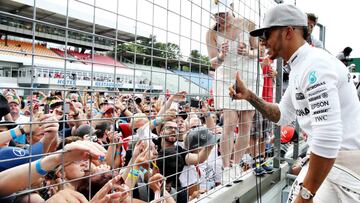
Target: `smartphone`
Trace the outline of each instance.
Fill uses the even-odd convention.
[[[45,104],[44,107],[44,112],[45,114],[49,114],[49,104]]]
[[[66,103],[65,102],[64,110],[64,114],[69,114],[70,112],[70,104]]]
[[[237,95],[240,91],[237,87],[237,80],[235,80],[234,84],[234,88]],[[232,97],[232,100],[234,100],[234,97]],[[234,96],[235,96],[235,95],[234,94]]]

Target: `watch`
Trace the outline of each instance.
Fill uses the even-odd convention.
[[[315,194],[313,194],[306,188],[301,185],[300,194],[302,199],[307,200],[309,200],[313,198]]]
[[[26,134],[26,133],[22,125],[18,125],[18,127],[20,131],[22,134],[22,135]]]

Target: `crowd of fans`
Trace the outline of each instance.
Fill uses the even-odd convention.
[[[110,202],[114,200],[121,202],[156,202],[161,200],[167,202],[187,202],[196,198],[215,187],[222,184],[222,159],[218,145],[223,132],[222,113],[214,111],[212,98],[190,98],[184,91],[171,95],[158,96],[145,92],[141,94],[125,94],[118,92],[77,91],[73,89],[64,91],[52,91],[47,94],[33,91],[31,96],[24,98],[18,96],[14,89],[5,89],[0,96],[1,103],[0,110],[1,117],[0,128],[0,192],[1,202],[77,202]],[[245,171],[250,168],[253,161],[251,157],[243,166]]]

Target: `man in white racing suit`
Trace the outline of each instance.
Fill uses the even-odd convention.
[[[236,74],[236,86],[230,86],[230,95],[235,99],[244,99],[249,102],[266,117],[280,125],[286,124],[297,118],[301,128],[309,135],[309,144],[310,160],[308,165],[304,166],[293,186],[287,202],[360,202],[360,165],[354,160],[360,160],[360,131],[354,129],[360,122],[360,104],[349,72],[339,60],[321,49],[313,48],[305,42],[307,31],[307,18],[305,14],[293,5],[281,4],[267,11],[262,28],[252,31],[250,35],[260,37],[264,46],[268,49],[267,53],[271,59],[281,57],[290,65],[289,85],[281,100],[280,104],[267,103],[247,88],[240,78],[240,73]]]

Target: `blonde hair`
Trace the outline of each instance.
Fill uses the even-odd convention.
[[[131,122],[130,122],[133,126],[137,121],[141,120],[145,120],[144,119],[148,120],[147,115],[144,113],[138,113],[132,116],[134,117],[131,118]]]

